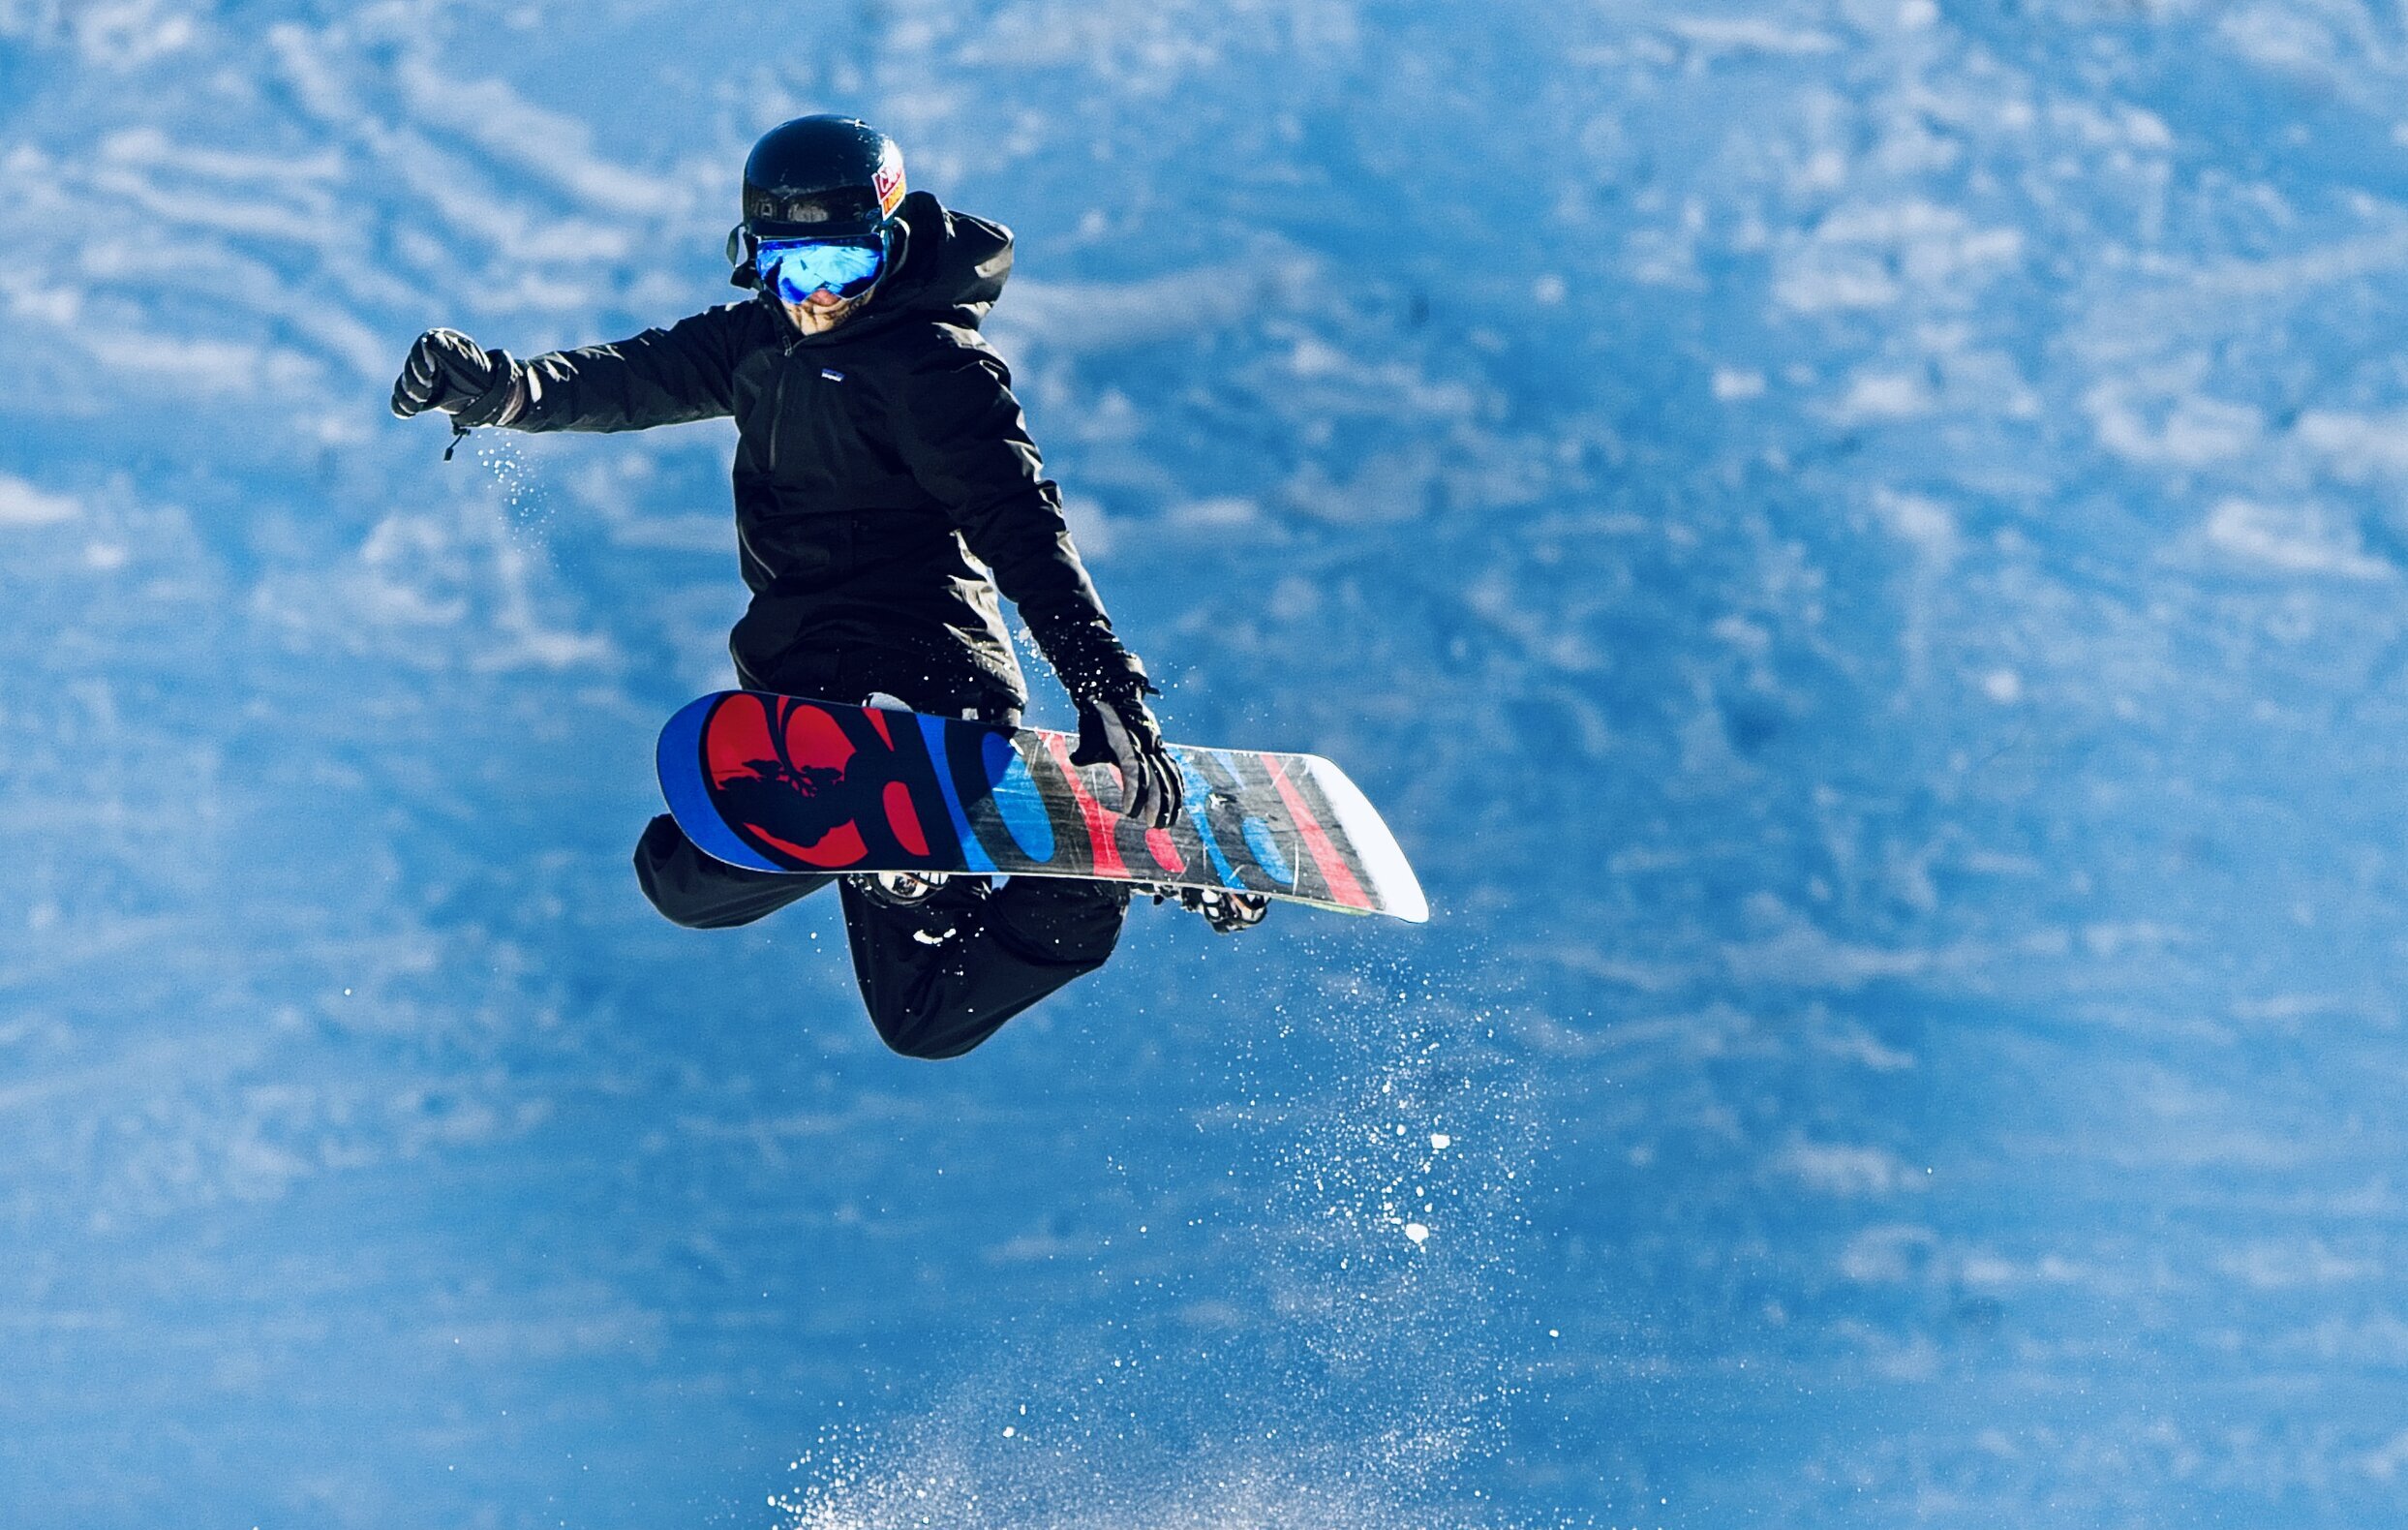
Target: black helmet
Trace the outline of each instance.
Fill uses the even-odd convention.
[[[730,233],[728,255],[740,284],[747,285],[753,252],[761,240],[875,238],[888,245],[890,258],[899,226],[896,216],[906,191],[902,153],[892,138],[861,120],[828,113],[791,119],[762,136],[748,155],[743,175],[743,222]]]

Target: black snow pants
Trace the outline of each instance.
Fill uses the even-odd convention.
[[[957,1056],[978,1046],[1010,1019],[1105,962],[1114,949],[1127,908],[1127,890],[1115,884],[1032,877],[1014,877],[999,888],[986,877],[955,876],[927,901],[907,908],[886,905],[847,882],[838,887],[857,981],[871,1021],[888,1047],[904,1056],[931,1059]],[[730,866],[700,851],[666,813],[651,820],[634,850],[634,868],[644,893],[661,914],[687,929],[728,928],[756,921],[839,879],[831,875],[764,872]],[[1017,724],[1018,709],[991,686],[930,675],[929,666],[880,651],[852,649],[798,655],[768,677],[741,676],[746,686],[858,705],[882,692],[925,713]]]

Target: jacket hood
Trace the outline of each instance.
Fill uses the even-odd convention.
[[[944,208],[933,195],[923,192],[909,195],[899,214],[909,230],[910,244],[891,291],[878,291],[864,318],[885,311],[944,316],[946,321],[976,328],[1000,294],[1015,261],[1013,235],[1004,226]]]
[[[1013,265],[1013,234],[1004,226],[944,207],[931,193],[914,192],[907,197],[897,214],[907,230],[907,245],[901,265],[880,285],[868,306],[833,331],[800,338],[804,345],[847,343],[911,320],[939,321],[976,330],[1000,294]],[[765,293],[760,299],[785,323],[783,312]]]

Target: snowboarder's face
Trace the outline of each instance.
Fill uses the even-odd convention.
[[[884,270],[886,253],[881,242],[848,239],[824,241],[787,240],[762,243],[754,259],[760,278],[804,335],[825,333],[849,319],[869,296]]]

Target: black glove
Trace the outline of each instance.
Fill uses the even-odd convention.
[[[1180,769],[1169,753],[1153,715],[1137,692],[1128,692],[1079,701],[1080,742],[1072,756],[1072,764],[1110,764],[1119,772],[1122,784],[1121,815],[1153,828],[1167,827],[1176,815],[1184,799]]]
[[[481,350],[470,337],[451,329],[435,329],[422,334],[412,347],[393,389],[391,408],[396,416],[410,417],[433,409],[451,414],[459,428],[507,423],[518,412],[518,368],[506,352]]]

